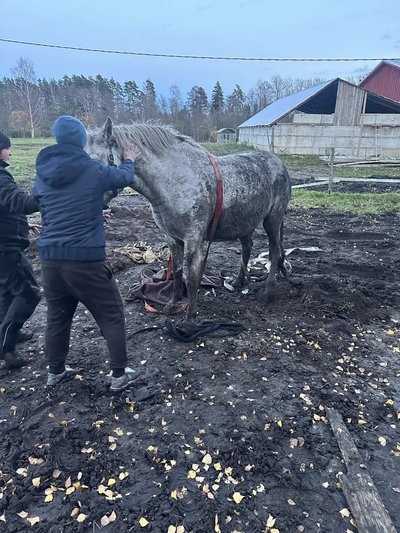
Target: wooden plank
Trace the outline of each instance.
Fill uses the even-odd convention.
[[[340,474],[339,479],[342,485],[343,492],[353,515],[357,523],[357,528],[360,533],[397,533],[381,498],[374,484],[372,479],[366,471],[366,468],[350,434],[342,419],[341,415],[333,408],[327,408],[327,412],[329,420],[343,458],[347,468],[347,474]]]
[[[339,475],[339,479],[345,496],[352,513],[356,521],[358,531],[361,533],[396,533],[396,530],[375,486],[371,478],[367,473],[360,472],[353,475]]]

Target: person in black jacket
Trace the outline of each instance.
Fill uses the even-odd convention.
[[[8,368],[17,368],[23,366],[26,362],[16,351],[16,344],[31,337],[31,333],[23,333],[21,329],[25,321],[29,319],[40,300],[40,291],[31,266],[22,252],[29,246],[29,229],[37,229],[35,225],[28,225],[26,215],[39,211],[39,206],[36,200],[30,195],[25,193],[19,188],[10,172],[6,170],[11,153],[11,143],[9,138],[0,131],[0,323],[0,359],[4,359]]]
[[[60,116],[51,127],[57,143],[42,150],[36,159],[36,180],[33,193],[39,204],[42,217],[42,229],[39,241],[43,285],[48,308],[45,338],[45,350],[49,365],[47,385],[53,386],[78,372],[65,364],[69,348],[71,324],[78,302],[83,303],[96,320],[107,343],[110,357],[111,377],[111,391],[118,391],[128,387],[142,372],[127,366],[127,353],[124,308],[118,288],[111,271],[105,263],[105,234],[103,220],[103,195],[105,191],[123,188],[134,183],[134,162],[140,154],[136,147],[122,152],[122,164],[118,167],[104,165],[90,157],[84,150],[87,139],[86,129],[79,120],[71,116]]]

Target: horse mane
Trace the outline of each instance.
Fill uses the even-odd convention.
[[[150,152],[158,157],[176,145],[179,141],[184,142],[204,151],[204,148],[189,137],[181,134],[171,125],[164,125],[156,123],[132,123],[132,124],[113,125],[113,134],[117,143],[120,148],[126,148],[131,145],[135,145],[143,151]]]

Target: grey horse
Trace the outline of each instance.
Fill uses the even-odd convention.
[[[209,240],[217,198],[216,173],[204,148],[190,138],[180,134],[170,126],[145,123],[141,124],[115,125],[108,118],[103,128],[88,133],[87,151],[91,156],[109,164],[119,164],[122,149],[133,144],[141,150],[142,156],[136,161],[134,188],[150,202],[154,219],[159,228],[164,232],[171,252],[174,284],[173,298],[163,310],[167,313],[174,312],[183,296],[183,281],[184,267],[188,296],[187,321],[196,321],[198,290],[205,266],[204,243]],[[219,241],[231,241],[240,239],[242,247],[242,259],[234,284],[236,288],[243,286],[247,272],[247,266],[253,242],[252,234],[261,221],[268,236],[271,265],[266,284],[266,297],[272,296],[278,269],[286,276],[285,255],[283,244],[283,219],[289,203],[291,192],[290,178],[286,168],[279,158],[270,153],[262,151],[244,153],[215,157],[222,179],[223,187],[222,211],[212,240]]]

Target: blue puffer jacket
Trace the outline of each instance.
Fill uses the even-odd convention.
[[[43,260],[66,261],[99,261],[105,259],[105,236],[102,212],[103,206],[103,193],[108,190],[121,188],[133,184],[134,170],[134,163],[129,160],[123,161],[119,168],[106,166],[94,160],[77,144],[60,143],[41,150],[36,161],[36,180],[33,194],[39,204],[42,217],[42,229],[39,241],[40,256]]]

